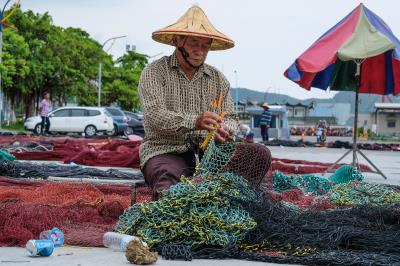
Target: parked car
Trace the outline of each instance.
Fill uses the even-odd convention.
[[[143,115],[139,113],[136,113],[127,111],[123,111],[124,113],[128,118],[128,129],[126,130],[126,134],[128,135],[132,134],[139,135],[139,136],[144,137],[143,117]]]
[[[86,136],[93,136],[100,132],[111,132],[113,129],[113,119],[107,115],[103,108],[93,107],[61,107],[49,113],[50,125],[50,132],[65,132],[85,133]],[[41,133],[41,116],[26,118],[24,125],[25,129],[35,132],[37,134]]]
[[[143,113],[139,112],[141,113],[135,112],[128,112],[132,114],[132,116],[133,116],[138,120],[143,121]]]
[[[114,127],[112,131],[108,133],[110,134],[108,135],[117,135],[125,133],[128,127],[128,123],[127,125],[128,120],[127,116],[118,108],[114,107],[104,107],[104,109],[108,115],[112,117],[114,123]]]

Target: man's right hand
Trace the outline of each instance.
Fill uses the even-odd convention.
[[[196,120],[195,130],[204,130],[213,131],[216,127],[216,126],[222,122],[222,118],[217,114],[212,112],[203,112]]]

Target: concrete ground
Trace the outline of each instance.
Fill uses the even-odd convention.
[[[7,265],[21,265],[44,266],[48,265],[67,266],[98,266],[129,265],[123,252],[116,252],[106,248],[63,247],[55,250],[51,257],[39,257],[33,258],[28,256],[24,248],[6,247],[0,248],[0,266]],[[400,185],[400,152],[374,151],[362,151],[388,176],[387,180],[376,174],[365,173],[367,182],[383,183]],[[331,163],[343,155],[347,150],[343,149],[315,148],[272,147],[269,147],[273,156],[277,158],[297,159]],[[279,265],[265,263],[236,260],[194,260],[190,262],[180,261],[168,261],[160,258],[155,265],[171,265],[175,266],[186,265],[200,266],[201,265],[230,266],[235,265],[247,266],[266,265]],[[352,157],[350,155],[343,161],[349,163]],[[360,157],[360,162],[367,164],[365,160]]]
[[[29,257],[24,248],[10,248],[0,248],[0,265],[3,266],[25,265],[30,266],[76,266],[105,266],[132,265],[126,260],[124,252],[119,252],[104,248],[89,248],[67,247],[62,247],[54,250],[53,254],[49,257]],[[159,257],[155,265],[192,266],[201,266],[205,265],[222,266],[230,266],[235,265],[246,266],[269,265],[278,265],[268,263],[244,261],[238,260],[204,260],[182,261],[173,261],[165,260]]]
[[[391,184],[394,185],[400,185],[400,152],[396,151],[379,151],[361,150],[387,177],[387,180],[383,179],[380,175],[372,173],[364,173],[367,182]],[[348,149],[322,148],[310,148],[294,147],[272,146],[268,147],[271,151],[273,157],[279,158],[303,160],[328,163],[332,163],[339,159]],[[339,163],[351,163],[352,159],[352,153],[350,153]],[[368,165],[372,168],[362,156],[358,154],[358,158],[360,163]]]

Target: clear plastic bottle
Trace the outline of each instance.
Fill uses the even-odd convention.
[[[129,235],[116,233],[114,232],[106,232],[103,236],[103,245],[114,250],[121,251],[126,251],[128,243],[132,240],[134,239],[138,239],[137,237]],[[146,245],[145,242],[144,245]]]
[[[41,240],[50,240],[54,243],[54,247],[61,247],[64,243],[64,236],[63,232],[59,229],[55,227],[51,230],[46,230],[41,232],[39,238]]]

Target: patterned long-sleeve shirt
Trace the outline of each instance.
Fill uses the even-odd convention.
[[[194,145],[199,144],[208,132],[203,130],[194,130],[197,117],[202,113],[208,111],[219,113],[210,102],[212,102],[222,96],[221,111],[226,113],[225,123],[232,132],[236,132],[237,123],[235,119],[230,117],[233,113],[233,102],[230,92],[230,87],[229,83],[222,73],[210,65],[203,64],[195,74],[191,80],[189,80],[179,66],[175,53],[168,57],[164,57],[146,66],[141,75],[138,90],[144,113],[144,121],[145,137],[140,149],[141,168],[151,158],[157,155],[169,153],[182,153],[194,148]]]

